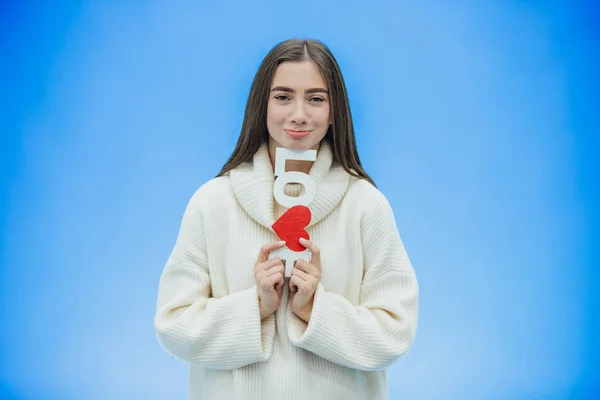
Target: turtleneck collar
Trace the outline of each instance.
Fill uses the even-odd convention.
[[[230,180],[233,192],[241,206],[251,218],[272,231],[272,226],[274,222],[274,204],[275,200],[273,195],[274,173],[268,150],[268,145],[264,142],[255,154],[252,161],[241,165],[230,172]],[[315,199],[307,206],[311,210],[312,218],[309,227],[315,224],[332,212],[342,199],[348,189],[349,181],[349,175],[341,166],[333,163],[333,155],[329,143],[322,141],[315,160],[308,175],[314,180],[316,189]]]

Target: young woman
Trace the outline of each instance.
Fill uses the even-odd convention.
[[[406,355],[415,337],[418,312],[418,286],[415,274],[398,233],[392,209],[361,166],[355,143],[352,119],[344,81],[337,62],[327,47],[315,40],[288,40],[275,46],[260,65],[251,88],[239,141],[219,175],[196,190],[185,211],[177,240],[160,279],[155,324],[159,343],[172,356],[190,364],[190,399],[311,399],[387,399],[386,367]],[[271,226],[287,209],[276,202],[273,195],[275,154],[278,147],[299,151],[317,149],[316,161],[287,161],[286,171],[303,171],[315,182],[316,194],[309,206],[311,218],[306,230],[311,238],[300,242],[311,252],[310,262],[298,259],[288,280],[281,258],[269,258],[269,253],[284,246]],[[288,196],[300,196],[304,188],[301,184],[287,184],[284,190]]]

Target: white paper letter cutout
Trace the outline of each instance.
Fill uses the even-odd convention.
[[[317,150],[296,151],[278,147],[276,151],[274,174],[277,178],[274,183],[273,191],[275,200],[281,205],[288,208],[298,205],[308,206],[315,197],[316,191],[314,182],[310,176],[304,173],[295,171],[285,172],[285,164],[287,160],[316,161]],[[311,262],[311,254],[308,249],[298,252],[293,251],[286,247],[271,252],[268,258],[271,259],[277,257],[285,261],[285,277],[290,277],[295,261],[301,259]],[[304,194],[298,197],[293,197],[289,196],[284,193],[284,186],[289,183],[301,183],[304,187]]]

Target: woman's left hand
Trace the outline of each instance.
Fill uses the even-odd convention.
[[[312,257],[310,263],[304,260],[297,260],[291,273],[291,277],[289,282],[290,294],[290,307],[293,312],[306,322],[309,321],[313,306],[314,294],[321,279],[321,269],[320,250],[311,241],[301,238],[300,241],[311,253]]]

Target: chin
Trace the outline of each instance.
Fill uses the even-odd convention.
[[[312,137],[308,136],[303,138],[299,139],[286,138],[286,142],[288,148],[296,150],[307,150],[315,148],[318,148],[320,141]]]
[[[283,147],[292,150],[299,151],[303,151],[318,147],[320,140],[315,141],[314,137],[310,135],[300,139],[294,139],[286,134],[281,136],[276,139],[272,138],[274,140],[277,147]]]
[[[284,147],[286,147],[293,150],[298,150],[298,151],[311,149],[310,148],[312,147],[311,142],[307,142],[300,140],[291,140],[293,141],[288,141],[288,145]]]

